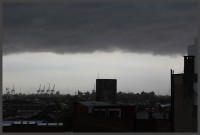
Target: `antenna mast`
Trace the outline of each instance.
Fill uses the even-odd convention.
[[[43,90],[41,90],[41,94],[44,94],[45,90],[45,84]]]
[[[14,85],[13,83],[13,88],[11,92],[12,95],[16,94],[15,93]]]

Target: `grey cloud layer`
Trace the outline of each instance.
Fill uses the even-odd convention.
[[[185,53],[187,45],[191,45],[194,39],[197,35],[197,5],[193,4],[152,4],[140,4],[126,3],[122,4],[100,3],[93,4],[89,3],[84,3],[75,4],[67,3],[65,4],[4,4],[3,16],[4,28],[4,34],[3,53],[4,55],[13,53],[28,52],[44,52],[67,53],[88,53],[96,51],[111,51],[118,49],[125,51],[157,54],[162,55],[181,54]]]

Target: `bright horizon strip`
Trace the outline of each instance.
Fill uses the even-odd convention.
[[[125,53],[120,51],[116,51],[107,53],[103,52],[86,53],[66,54],[57,54],[48,52],[40,53],[27,53],[15,54],[3,56],[3,93],[6,94],[5,89],[8,88],[12,89],[14,84],[16,93],[36,94],[38,89],[41,83],[41,88],[42,90],[45,84],[45,91],[48,87],[49,82],[52,88],[55,83],[55,91],[60,91],[61,94],[69,94],[74,95],[76,90],[77,91],[87,92],[86,91],[92,92],[97,78],[99,73],[99,79],[117,79],[117,92],[121,91],[128,93],[128,92],[139,93],[143,91],[148,92],[154,91],[155,94],[166,95],[170,95],[170,69],[175,70],[175,73],[183,73],[183,56],[178,55],[176,56],[164,56],[147,54],[133,53]]]

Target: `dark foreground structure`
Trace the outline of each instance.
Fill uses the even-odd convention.
[[[172,95],[171,93],[172,102],[171,100],[172,106],[172,131],[175,132],[197,132],[197,105],[194,104],[194,95],[196,94],[194,90],[194,83],[198,82],[197,81],[197,74],[195,73],[194,66],[194,62],[195,56],[184,56],[184,73],[182,74],[174,74],[174,72],[175,71],[171,70],[171,85]]]
[[[171,121],[170,110],[167,110],[163,109],[162,111],[150,109],[148,110],[147,111],[148,105],[140,105],[140,107],[136,105],[125,103],[116,102],[94,101],[86,101],[84,102],[77,102],[75,106],[75,118],[73,123],[74,127],[73,131],[76,132],[171,132]]]

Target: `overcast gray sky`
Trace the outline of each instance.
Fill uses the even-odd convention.
[[[175,69],[175,72],[183,72],[183,58],[182,56],[186,54],[188,45],[192,45],[197,35],[197,3],[56,3],[31,3],[27,4],[19,3],[6,3],[3,7],[4,38],[3,43],[3,92],[6,87],[12,88],[15,85],[16,92],[35,93],[40,85],[48,87],[48,83],[55,84],[55,89],[63,93],[67,93],[74,94],[76,90],[87,91],[91,92],[99,72],[99,78],[115,78],[118,82],[118,91],[132,92],[151,91],[162,94],[169,94],[170,86],[170,68]]]

